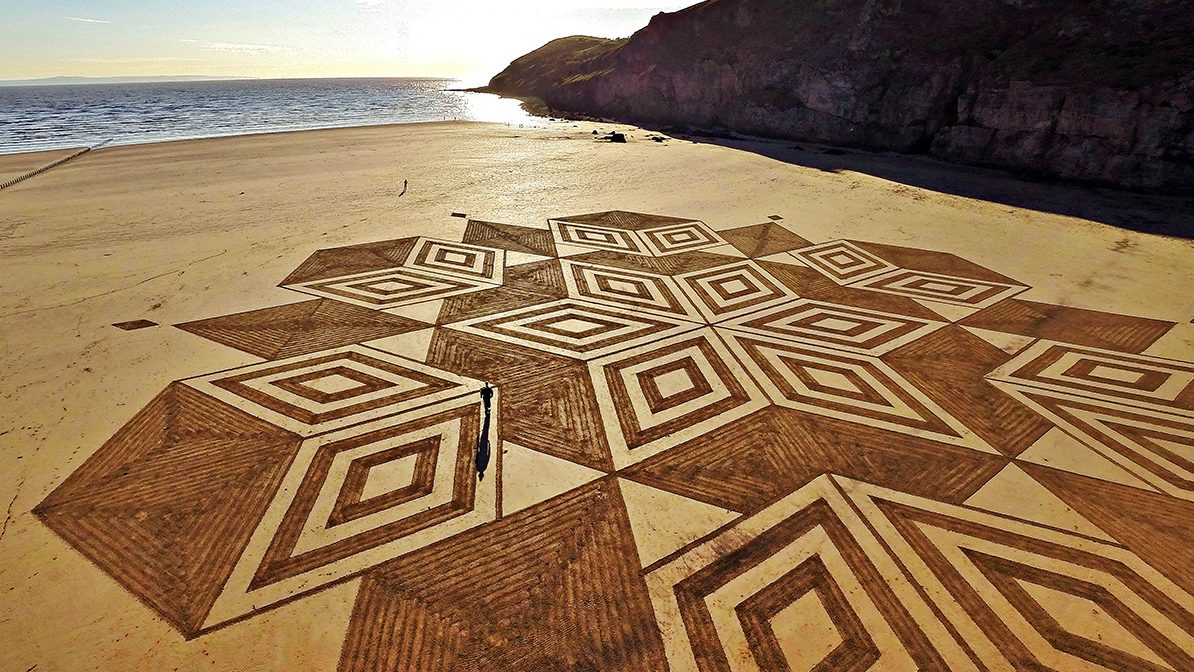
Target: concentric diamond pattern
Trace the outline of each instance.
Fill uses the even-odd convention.
[[[469,220],[462,241],[420,236],[315,251],[281,285],[315,299],[180,324],[186,332],[238,349],[236,367],[173,381],[49,494],[34,511],[47,526],[130,594],[188,638],[199,637],[288,604],[269,629],[326,617],[304,597],[336,585],[356,596],[340,659],[341,670],[573,669],[578,670],[1193,670],[1194,657],[1194,363],[1149,354],[1174,323],[1016,299],[1028,286],[947,252],[853,240],[813,241],[772,215],[766,223],[729,229],[688,218],[610,211],[554,217],[538,227]]]

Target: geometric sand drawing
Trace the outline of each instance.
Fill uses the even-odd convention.
[[[479,280],[465,277],[455,278],[402,268],[386,269],[286,286],[291,289],[320,297],[342,301],[372,309],[398,308],[437,299],[442,299],[487,289],[489,285]]]
[[[478,481],[474,465],[474,447],[481,424],[479,403],[473,395],[322,435],[303,443],[263,518],[209,614],[206,626],[229,620],[378,565],[398,555],[495,519],[498,515],[496,485],[501,475],[500,453],[492,471],[499,476]]]
[[[403,264],[412,269],[459,278],[470,278],[499,285],[502,284],[505,261],[505,250],[497,248],[420,237],[415,243],[411,252]]]
[[[751,313],[722,324],[726,328],[859,352],[880,355],[913,341],[944,325],[944,323],[853,307],[804,299],[786,302],[775,308]]]
[[[251,365],[185,381],[188,385],[300,435],[307,436],[362,422],[384,414],[395,414],[444,400],[473,394],[479,382],[432,368],[422,363],[363,346],[355,345]]]
[[[677,281],[710,324],[757,311],[763,308],[779,305],[797,297],[793,292],[756,263],[750,260],[736,260],[730,264],[677,275]]]
[[[342,671],[493,669],[680,670],[1193,670],[1194,643],[1194,364],[1146,354],[1173,322],[1034,302],[1028,285],[951,253],[856,240],[812,241],[780,220],[721,231],[689,218],[614,211],[553,217],[540,227],[469,220],[461,237],[411,237],[315,251],[283,281],[295,302],[179,324],[180,329],[258,358],[225,372],[200,371],[163,389],[39,504],[34,513],[58,536],[186,638],[199,637],[349,581],[356,597],[340,654]],[[486,430],[491,450],[479,460],[478,439]],[[479,392],[488,384],[494,392],[488,413]]]
[[[806,412],[854,420],[875,426],[985,451],[996,452],[964,425],[881,359],[809,344],[796,343],[773,337],[727,331],[721,332],[739,358],[776,404]]]
[[[673,279],[664,274],[632,270],[572,260],[561,260],[563,275],[570,296],[583,301],[640,312],[654,313],[695,322],[702,323],[704,319]]]
[[[838,240],[803,248],[794,252],[794,256],[823,273],[836,282],[843,284],[858,281],[895,270],[894,265],[848,241]]]
[[[834,476],[823,476],[647,574],[647,580],[672,669],[716,669],[727,661],[742,669],[840,669],[855,663],[866,669],[981,669],[1027,669],[1043,663],[1050,669],[1092,669],[1100,663],[1114,669],[1190,669],[1194,644],[1190,617],[1194,599],[1130,553],[1115,546]]]
[[[969,307],[985,308],[1021,292],[1026,287],[919,271],[901,270],[858,282],[853,285],[867,289]]]
[[[588,362],[614,464],[620,468],[639,461],[768,406],[766,398],[740,366],[718,333],[708,328],[672,337],[626,352],[616,353]]]
[[[576,300],[567,299],[544,304],[539,304],[449,324],[449,328],[484,337],[499,338],[541,350],[580,359],[586,359],[644,344],[669,336],[698,328],[698,324],[628,310],[589,304]]]

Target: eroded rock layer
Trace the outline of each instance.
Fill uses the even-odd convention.
[[[710,131],[729,131],[902,152],[924,152],[951,160],[999,166],[1024,172],[1142,189],[1189,192],[1194,186],[1194,11],[1181,0],[1112,0],[1107,2],[1007,0],[943,3],[926,0],[709,0],[678,12],[654,16],[649,25],[626,40],[573,37],[559,39],[517,60],[490,82],[489,91],[539,99],[558,112]]]

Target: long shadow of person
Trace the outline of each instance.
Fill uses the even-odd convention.
[[[487,382],[480,392],[484,408],[484,419],[482,431],[478,439],[475,462],[479,480],[483,480],[485,471],[488,466],[491,455],[491,447],[489,437],[491,413],[491,401],[494,395],[494,389]]]

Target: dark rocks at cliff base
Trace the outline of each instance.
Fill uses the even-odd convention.
[[[488,91],[540,100],[556,112],[714,134],[739,133],[881,150],[928,154],[955,161],[1003,167],[1025,173],[1152,190],[1194,193],[1194,13],[1188,0],[976,0],[962,4],[927,0],[710,0],[674,13],[656,15],[646,27],[625,40],[573,37],[558,39],[517,60],[491,81]]]

